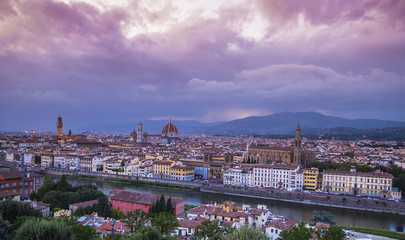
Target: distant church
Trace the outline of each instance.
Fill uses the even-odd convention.
[[[178,132],[177,128],[172,122],[171,118],[170,117],[168,122],[163,128],[160,135],[158,134],[153,134],[143,133],[142,128],[143,128],[143,124],[138,122],[137,126],[137,130],[135,133],[135,129],[130,135],[130,137],[134,142],[139,143],[155,143],[153,144],[162,143],[171,143],[175,142],[178,138]]]
[[[275,163],[298,164],[306,167],[308,163],[314,161],[316,155],[312,152],[302,149],[301,132],[300,126],[298,122],[294,139],[293,146],[291,147],[284,147],[262,146],[250,146],[246,157],[244,160],[245,162],[254,163],[264,164]]]

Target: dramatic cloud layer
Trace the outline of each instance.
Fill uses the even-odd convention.
[[[283,0],[193,1],[110,1],[2,0],[0,7],[0,130],[32,128],[52,129],[57,115],[62,114],[67,124],[74,128],[92,123],[137,121],[143,119],[160,119],[171,115],[178,119],[194,119],[204,121],[228,120],[253,115],[263,115],[283,111],[313,111],[350,118],[379,118],[405,121],[405,100],[403,96],[405,82],[405,1],[320,1]]]

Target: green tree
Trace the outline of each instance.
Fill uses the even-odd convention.
[[[111,216],[111,208],[109,204],[107,196],[103,195],[104,196],[101,196],[97,199],[98,201],[99,202],[94,205],[94,211],[98,213],[99,216],[107,217]]]
[[[169,198],[166,205],[166,212],[170,213],[174,213],[173,212],[172,200],[170,196]]]
[[[66,175],[62,175],[60,180],[57,184],[56,190],[58,191],[65,192],[69,190],[69,185],[66,179]]]
[[[224,236],[226,232],[229,229],[223,228],[222,229],[219,225],[219,221],[217,220],[213,221],[207,220],[202,222],[200,222],[202,223],[195,228],[194,237],[195,239],[200,240],[208,239],[213,240],[221,240]]]
[[[318,210],[320,211],[315,210],[314,212],[314,216],[311,220],[311,224],[314,225],[318,222],[327,223],[331,224],[330,225],[330,226],[334,226],[336,223],[334,222],[334,218],[333,214],[332,214],[328,211],[322,210]]]
[[[72,134],[71,128],[70,130],[69,128],[68,136],[71,136]]]
[[[119,219],[124,219],[125,217],[124,213],[121,211],[117,210],[113,208],[111,208],[111,217],[118,220]]]
[[[391,164],[389,168],[387,170],[388,173],[392,174],[395,178],[400,176],[401,174],[405,174],[405,170],[398,166],[394,164]]]
[[[161,234],[157,228],[151,226],[147,226],[147,227],[142,228],[138,231],[136,233],[132,233],[124,236],[123,239],[124,240],[172,240],[176,239],[174,238],[169,235]]]
[[[3,218],[1,213],[0,215],[0,240],[8,240],[12,238],[12,235],[11,226],[10,222],[4,219]]]
[[[81,207],[76,210],[73,214],[73,215],[78,217],[86,215],[93,213],[93,209],[92,206],[88,206],[84,207]],[[57,208],[54,208],[55,213],[56,212],[55,209]]]
[[[47,192],[48,192],[55,189],[56,187],[56,185],[51,178],[47,175],[44,177],[43,184],[40,188],[39,188],[37,192],[37,196],[39,201],[43,201],[42,200]]]
[[[97,234],[94,228],[93,228],[89,226],[85,226],[81,224],[74,218],[70,216],[62,216],[57,219],[57,222],[64,224],[70,227],[72,231],[74,239],[77,240],[90,240],[97,239]]]
[[[268,239],[264,233],[256,229],[246,226],[242,226],[240,229],[232,231],[231,233],[227,234],[225,239],[228,240],[266,240]]]
[[[144,226],[147,217],[147,213],[139,209],[137,209],[133,211],[128,211],[126,218],[121,221],[127,224],[126,225],[130,228],[130,232],[135,232],[137,231]]]
[[[337,226],[333,226],[328,229],[319,229],[316,231],[317,239],[320,240],[341,240],[345,239],[346,234],[345,233],[342,229],[342,228]]]
[[[78,201],[81,202],[83,202],[97,199],[100,197],[105,196],[105,194],[97,189],[89,188],[83,188],[78,190],[77,191],[78,197],[79,197]]]
[[[172,214],[170,213],[162,212],[154,216],[151,222],[152,226],[156,227],[162,234],[168,234],[175,230],[179,225],[179,222],[178,222],[176,217]]]
[[[399,177],[394,178],[393,185],[393,186],[398,187],[398,189],[402,192],[402,196],[405,197],[405,173],[398,176]]]
[[[63,192],[57,191],[52,190],[52,191],[47,192],[44,196],[42,200],[42,202],[47,203],[52,205],[50,207],[52,211],[55,207],[56,208],[68,209],[69,202],[68,201],[66,198],[65,194]]]
[[[35,155],[34,162],[36,164],[41,164],[41,156],[39,155]]]
[[[299,226],[295,226],[288,231],[283,231],[280,233],[280,237],[279,240],[305,240],[312,239],[312,236],[313,230],[305,227],[305,223],[302,222],[297,225]]]
[[[73,240],[73,235],[71,231],[72,229],[68,226],[62,223],[54,221],[50,221],[43,219],[28,219],[16,232],[14,240],[33,240],[31,239],[40,240],[44,239],[55,240]]]
[[[158,204],[159,208],[158,206],[158,212],[164,212],[166,209],[166,205],[164,195],[162,194],[160,198],[159,205]]]
[[[9,221],[12,225],[17,219],[17,217],[21,216],[25,216],[42,217],[42,215],[40,211],[36,210],[33,209],[31,205],[27,204],[23,204],[19,202],[11,200],[5,200],[7,201],[0,202],[0,213],[2,214],[3,218],[3,219]]]

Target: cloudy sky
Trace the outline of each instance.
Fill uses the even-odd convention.
[[[285,111],[314,111],[330,115],[351,118],[374,118],[405,121],[405,1],[375,0],[363,1],[341,0],[337,1],[267,0],[237,0],[165,1],[73,0],[69,1],[47,0],[0,0],[0,129],[53,129],[59,114],[64,118],[65,125],[73,128],[94,123],[132,122],[144,119],[167,119],[169,115],[178,120],[222,121],[254,115],[264,115]]]

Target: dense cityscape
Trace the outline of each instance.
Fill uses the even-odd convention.
[[[255,207],[248,204],[237,205],[231,201],[201,204],[197,206],[186,205],[184,198],[128,191],[118,189],[110,191],[106,199],[100,198],[101,192],[81,199],[44,191],[47,184],[60,188],[75,188],[66,181],[66,175],[98,181],[117,181],[123,184],[148,184],[152,187],[167,187],[206,192],[274,199],[318,205],[405,215],[403,199],[405,164],[405,147],[396,142],[311,140],[301,136],[301,129],[298,122],[294,139],[274,139],[243,136],[181,135],[171,118],[158,134],[143,133],[142,123],[137,124],[137,130],[126,134],[99,134],[63,132],[63,117],[59,116],[56,121],[57,133],[39,133],[34,131],[16,132],[5,132],[1,134],[0,162],[4,165],[1,171],[1,200],[11,199],[19,201],[41,211],[44,216],[77,216],[78,225],[89,226],[95,231],[94,235],[104,238],[112,234],[112,220],[116,234],[124,235],[134,231],[127,217],[140,218],[140,211],[145,213],[166,211],[172,213],[178,221],[169,232],[172,236],[181,239],[194,238],[205,220],[217,220],[223,235],[230,229],[240,229],[245,226],[261,231],[266,238],[275,239],[283,237],[282,232],[288,232],[296,226],[314,230],[328,228],[334,225],[333,216],[329,223],[320,220],[312,225],[300,226],[297,219],[290,218],[272,213],[270,206],[259,204]],[[56,185],[46,175],[63,176]],[[112,209],[105,213],[101,203]],[[152,219],[144,218],[144,225]],[[319,210],[318,214],[328,214]],[[93,187],[91,191],[99,191]]]
[[[191,0],[0,0],[0,240],[327,240],[405,240],[405,0]]]

